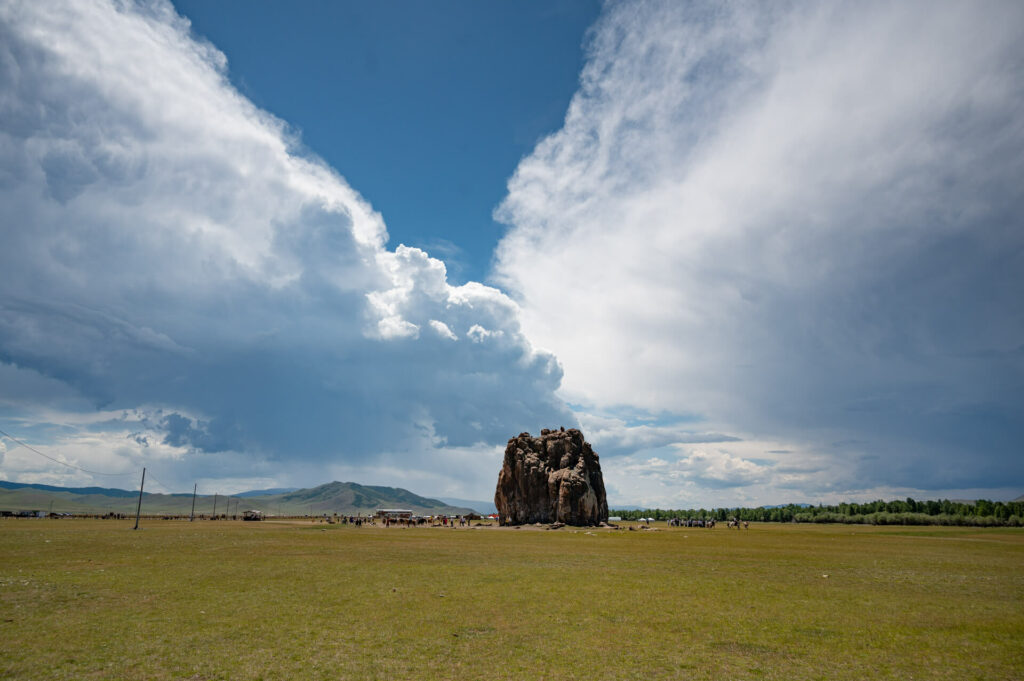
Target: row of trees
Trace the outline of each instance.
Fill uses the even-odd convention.
[[[1024,527],[1024,501],[1009,502],[982,500],[967,502],[944,500],[917,501],[908,497],[905,501],[876,501],[864,503],[847,503],[813,506],[794,504],[772,507],[669,510],[660,509],[634,510],[611,510],[610,515],[629,520],[644,518],[666,520],[670,518],[727,520],[733,517],[749,521],[838,523],[888,525],[950,525],[990,527],[997,526]]]

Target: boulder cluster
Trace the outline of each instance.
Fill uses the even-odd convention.
[[[598,455],[594,452],[579,429],[557,430],[542,429],[540,437],[534,437],[525,432],[509,440],[505,452],[503,466],[498,479],[495,501],[501,525],[516,525],[532,523],[561,523],[578,526],[598,525],[608,519],[608,510],[606,496]]]

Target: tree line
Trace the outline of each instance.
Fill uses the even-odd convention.
[[[908,497],[906,500],[841,503],[837,505],[820,505],[791,504],[782,506],[749,508],[677,509],[613,510],[609,514],[629,521],[644,518],[666,520],[670,518],[715,520],[720,521],[736,518],[742,521],[836,523],[884,525],[939,525],[993,527],[1024,527],[1024,501],[1009,502],[981,500],[971,502],[943,500],[918,501]]]

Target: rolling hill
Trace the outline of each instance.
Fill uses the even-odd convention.
[[[420,515],[450,514],[459,515],[471,512],[471,508],[450,505],[438,500],[417,495],[405,489],[336,481],[308,489],[290,490],[275,494],[244,493],[238,497],[221,495],[197,495],[195,503],[196,515],[212,515],[216,503],[216,513],[235,513],[249,509],[261,510],[269,515],[372,514],[378,507],[409,509]],[[80,488],[64,488],[54,486],[0,481],[0,511],[38,510],[59,513],[134,513],[138,499],[137,491],[94,487]],[[192,507],[192,494],[159,494],[143,493],[142,512],[146,514],[188,515]]]

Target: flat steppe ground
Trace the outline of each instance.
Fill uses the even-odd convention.
[[[144,520],[141,530],[132,531],[133,520],[0,520],[0,679],[780,679],[1024,679],[1024,531],[1016,529],[935,528],[754,524],[747,530],[660,527],[660,531],[398,528],[353,527],[312,523]]]

